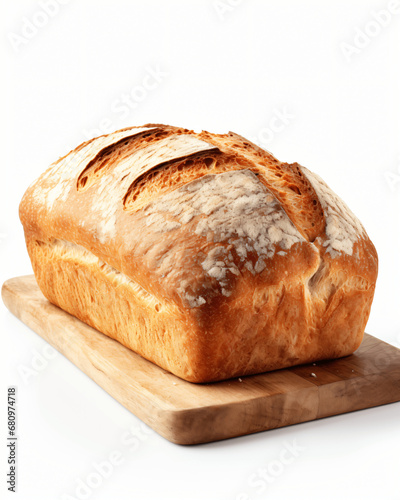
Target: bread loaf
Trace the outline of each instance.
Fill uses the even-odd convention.
[[[24,228],[27,247],[38,284],[49,301],[165,369],[190,382],[208,382],[263,372],[309,362],[348,355],[357,349],[362,339],[375,289],[378,263],[376,251],[360,222],[320,177],[298,164],[281,163],[269,153],[236,134],[219,135],[162,125],[147,125],[123,130],[88,141],[58,160],[28,188],[20,204],[20,217]]]

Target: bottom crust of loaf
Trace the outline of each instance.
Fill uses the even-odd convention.
[[[99,259],[83,247],[64,241],[39,242],[33,239],[26,242],[39,287],[49,301],[163,368],[190,382],[211,382],[239,376],[249,375],[316,361],[346,356],[355,351],[361,343],[373,295],[373,289],[344,289],[333,298],[312,297],[308,285],[300,283],[290,289],[282,283],[266,290],[258,289],[244,291],[241,296],[251,297],[250,302],[233,303],[224,318],[209,318],[209,323],[213,325],[214,332],[204,332],[204,319],[187,310],[153,296],[132,280]]]

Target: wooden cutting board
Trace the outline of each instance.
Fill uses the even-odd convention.
[[[3,301],[10,311],[71,361],[113,397],[157,432],[172,442],[182,444],[193,444],[220,440],[380,405],[400,401],[400,350],[366,333],[361,346],[353,355],[336,360],[323,362],[210,384],[193,384],[182,380],[148,361],[48,302],[40,291],[33,276],[24,276],[5,281],[2,290]]]

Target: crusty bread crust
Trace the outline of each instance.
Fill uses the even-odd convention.
[[[361,342],[374,294],[378,263],[376,251],[360,222],[318,176],[297,164],[282,164],[270,154],[235,134],[219,135],[160,125],[148,125],[143,127],[127,129],[89,141],[56,162],[27,189],[20,206],[20,215],[35,276],[44,295],[55,304],[169,371],[191,382],[208,382],[352,354]]]

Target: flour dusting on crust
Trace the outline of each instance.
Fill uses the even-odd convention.
[[[96,234],[100,242],[105,244],[107,240],[114,239],[116,235],[116,214],[121,208],[123,198],[129,187],[137,178],[158,165],[167,161],[178,159],[200,152],[218,149],[213,145],[189,135],[181,134],[168,137],[140,149],[122,161],[116,160],[111,171],[100,180],[93,188],[95,192],[93,198],[92,211],[100,213],[96,230]],[[176,224],[165,224],[165,232],[177,228]]]
[[[81,172],[97,155],[101,151],[105,148],[125,138],[137,135],[145,131],[154,129],[156,127],[143,127],[141,128],[133,128],[119,132],[96,138],[78,150],[74,150],[64,157],[53,163],[47,171],[34,183],[35,189],[33,197],[37,202],[46,204],[49,211],[51,210],[56,200],[63,201],[67,199],[70,192],[75,186],[73,181]],[[58,182],[53,182],[55,178]]]
[[[215,244],[201,262],[201,266],[208,275],[218,281],[223,295],[228,296],[232,293],[227,287],[230,275],[239,275],[240,271],[233,261],[232,250],[234,249],[244,267],[254,275],[262,272],[267,266],[267,260],[273,257],[276,251],[289,250],[293,244],[306,241],[293,224],[277,200],[250,170],[246,169],[206,175],[162,196],[148,205],[144,211],[147,217],[146,223],[155,232],[163,233],[170,230],[171,224],[175,222],[177,230],[192,221],[194,232]],[[251,257],[256,259],[254,266],[251,261]]]
[[[301,167],[303,173],[308,179],[316,192],[324,212],[326,223],[325,233],[327,238],[323,245],[333,258],[339,256],[341,252],[345,253],[349,255],[353,255],[353,246],[359,238],[366,237],[366,233],[364,228],[361,223],[339,196],[336,195],[318,175],[310,171],[304,167]]]

